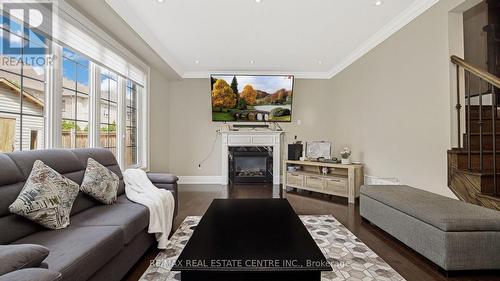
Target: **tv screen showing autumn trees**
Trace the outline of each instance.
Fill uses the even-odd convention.
[[[238,75],[211,75],[211,83],[212,121],[272,122],[291,122],[294,76],[260,76]]]

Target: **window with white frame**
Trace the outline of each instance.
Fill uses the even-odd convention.
[[[138,152],[137,148],[138,138],[137,140],[138,132],[137,128],[138,124],[138,96],[143,88],[136,83],[130,80],[127,80],[126,85],[126,97],[125,101],[126,115],[126,127],[125,156],[125,166],[132,166],[137,165],[138,157]]]
[[[63,55],[62,70],[63,76],[61,98],[61,110],[62,114],[61,135],[61,146],[64,148],[81,148],[89,146],[89,117],[91,92],[89,86],[89,60],[85,57],[67,48],[63,48]]]
[[[9,152],[17,150],[26,150],[44,148],[46,94],[45,87],[46,78],[44,65],[39,65],[36,61],[43,59],[46,54],[32,54],[26,51],[27,46],[36,46],[42,48],[49,43],[48,39],[17,22],[1,15],[0,20],[1,25],[0,34],[0,57],[1,61],[0,70],[0,152]],[[11,49],[8,53],[2,50]]]
[[[91,22],[70,8],[71,18],[59,18],[55,33],[45,37],[55,40],[49,40],[26,28],[21,24],[6,24],[1,17],[0,51],[7,40],[19,44],[19,54],[8,54],[0,53],[2,60],[5,55],[14,59],[24,58],[23,46],[27,44],[44,46],[48,52],[37,56],[51,58],[51,62],[39,66],[22,63],[13,67],[0,66],[0,152],[48,148],[59,148],[105,147],[114,153],[122,167],[147,167],[147,118],[142,117],[148,107],[146,86],[148,67],[129,52],[123,50],[119,43],[110,38],[102,45],[102,30],[94,29],[99,35],[88,33]],[[69,22],[73,18],[79,18],[78,22]],[[83,22],[86,27],[82,28]]]
[[[119,110],[118,97],[118,74],[103,68],[101,68],[100,81],[100,112],[101,110],[100,119],[100,138],[99,142],[100,146],[111,150],[117,157],[118,131],[118,114]]]

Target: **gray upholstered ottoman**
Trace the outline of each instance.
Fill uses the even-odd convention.
[[[500,269],[500,212],[456,200],[407,186],[361,186],[360,209],[361,216],[424,256],[446,271],[461,270],[477,270]]]

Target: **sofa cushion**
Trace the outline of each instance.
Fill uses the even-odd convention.
[[[19,270],[0,276],[0,281],[57,281],[61,280],[61,273],[40,268],[29,268],[25,269]]]
[[[89,279],[93,274],[123,249],[123,233],[119,227],[111,226],[89,227],[79,227],[72,226],[61,230],[42,231],[28,236],[17,241],[13,244],[21,244],[30,243],[42,245],[49,249],[50,253],[44,262],[48,264],[48,269],[62,273],[62,280],[69,280],[76,281]]]
[[[33,165],[36,160],[41,160],[48,166],[55,170],[62,175],[80,185],[83,180],[86,165],[89,157],[94,159],[111,170],[121,179],[122,175],[118,164],[112,153],[108,150],[100,148],[87,148],[85,149],[54,149],[27,151],[18,151],[10,153],[0,154],[0,244],[8,244],[38,231],[43,230],[42,226],[18,215],[10,213],[9,206],[15,201],[23,187],[32,169]],[[73,204],[70,215],[74,215],[100,204],[96,200],[81,192],[80,192]],[[124,182],[120,180],[118,191],[119,195],[124,193]]]
[[[0,245],[0,275],[2,275],[14,271],[25,268],[38,267],[42,262],[49,254],[49,250],[45,247],[40,245],[30,244],[22,244],[20,245]]]
[[[149,179],[152,183],[156,183],[171,184],[175,183],[178,181],[178,177],[174,175],[170,174],[160,173],[147,173],[147,175]]]
[[[119,195],[117,199],[116,204],[138,204],[130,200],[125,196],[127,195]]]
[[[4,154],[0,154],[0,167],[2,167],[2,173],[0,173],[0,186],[17,183],[17,182],[25,180],[24,179],[23,175],[17,166],[14,162],[8,155]]]
[[[124,244],[128,244],[140,232],[147,228],[149,221],[149,210],[142,205],[134,203],[129,204],[125,204],[103,205],[89,209],[72,217],[71,221],[73,226],[116,226],[121,228],[124,234]]]
[[[367,196],[424,222],[434,226],[444,231],[500,231],[500,212],[479,206],[467,203],[408,186],[394,185],[387,186],[379,185],[373,186],[361,186],[361,194]]]
[[[90,157],[88,160],[84,178],[81,187],[80,186],[81,191],[87,194],[98,201],[104,204],[111,204],[115,203],[117,196],[117,192],[119,184],[119,180],[118,176],[105,167],[95,160]]]
[[[120,180],[118,190],[118,195],[124,194],[125,190],[125,186],[122,179],[123,179],[120,166],[119,166],[115,157],[111,151],[107,149],[103,148],[83,148],[81,149],[72,149],[73,154],[77,156],[77,157],[81,162],[83,164],[85,169],[88,159],[91,158],[95,160],[110,170],[119,177]]]
[[[13,161],[22,173],[25,181],[31,173],[34,163],[38,160],[42,160],[47,165],[59,173],[64,174],[84,170],[85,167],[78,158],[71,150],[63,149],[52,149],[48,150],[19,151],[7,154]]]
[[[34,164],[30,175],[23,188],[15,201],[9,206],[9,210],[13,213],[27,218],[41,225],[51,229],[59,229],[67,227],[69,224],[70,212],[79,190],[78,184],[64,177],[38,159]]]
[[[23,217],[13,214],[7,215],[9,216],[0,217],[0,244],[9,244],[24,237],[39,231],[45,230],[46,228]]]

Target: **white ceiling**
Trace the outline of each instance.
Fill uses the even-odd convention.
[[[179,79],[179,74],[174,70],[144,41],[137,34],[128,24],[124,22],[120,16],[115,15],[114,10],[107,5],[103,0],[65,0],[72,6],[96,24],[117,41],[126,46],[130,47],[132,52],[151,67],[153,67],[160,71],[166,77],[170,79]]]
[[[300,78],[330,78],[346,67],[436,3],[439,0],[383,0],[380,6],[375,5],[376,0],[263,0],[259,3],[254,0],[165,0],[162,4],[157,0],[105,0],[182,78],[206,78],[211,73],[269,73],[294,74]]]

